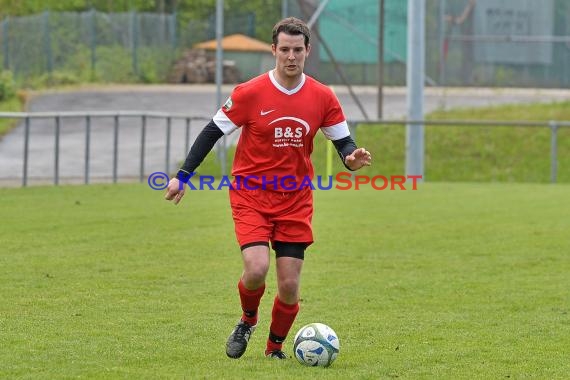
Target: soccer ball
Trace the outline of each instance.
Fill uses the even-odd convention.
[[[294,353],[297,360],[302,364],[309,366],[319,366],[328,367],[336,358],[339,352],[339,339],[333,329],[326,325],[321,323],[312,323],[302,327],[296,334],[294,340]]]

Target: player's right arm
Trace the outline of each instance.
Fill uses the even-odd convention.
[[[212,119],[201,132],[192,146],[184,163],[175,177],[169,182],[165,196],[165,200],[173,200],[175,204],[178,204],[184,195],[184,186],[192,176],[197,167],[198,167],[216,143],[224,134],[228,135],[238,129],[238,125],[242,125],[246,123],[248,115],[248,106],[252,101],[250,97],[244,89],[243,85],[238,85],[234,90],[223,106],[219,109]]]
[[[183,165],[177,173],[176,177],[171,179],[166,190],[165,199],[169,201],[173,200],[174,204],[178,204],[184,195],[184,186],[189,180],[198,166],[199,166],[216,143],[225,133],[211,120],[204,128],[198,136],[192,146]]]

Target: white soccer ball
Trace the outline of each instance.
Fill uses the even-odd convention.
[[[321,366],[326,367],[332,364],[338,355],[340,346],[338,337],[332,328],[322,323],[312,323],[302,327],[296,334],[294,340],[294,352],[295,356],[300,363],[309,366]]]

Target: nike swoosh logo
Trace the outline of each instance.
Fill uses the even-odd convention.
[[[271,110],[265,111],[261,110],[260,113],[261,116],[264,116],[276,110],[273,109]]]

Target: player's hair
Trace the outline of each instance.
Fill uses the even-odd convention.
[[[294,17],[289,17],[280,21],[274,26],[272,34],[272,40],[274,45],[277,45],[277,39],[278,35],[282,32],[289,35],[303,35],[305,47],[308,47],[310,38],[310,31],[306,23],[299,19]]]

